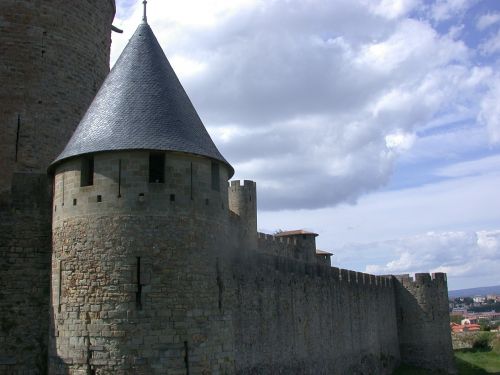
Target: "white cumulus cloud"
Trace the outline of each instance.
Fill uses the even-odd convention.
[[[424,272],[446,272],[451,283],[463,279],[473,279],[469,282],[479,285],[491,285],[500,283],[500,275],[498,271],[500,267],[500,229],[491,231],[465,232],[432,232],[385,242],[372,245],[392,253],[392,259],[382,265],[368,265],[365,271],[369,273],[382,274],[394,274]]]
[[[265,210],[277,210],[326,207],[345,202],[354,203],[363,195],[385,186],[393,173],[396,159],[418,142],[418,131],[444,112],[471,106],[487,79],[484,69],[471,64],[471,51],[456,35],[440,34],[428,19],[411,18],[412,12],[422,9],[423,3],[417,0],[377,1],[325,0],[251,0],[198,2],[171,0],[150,3],[148,20],[205,124],[224,156],[236,169],[236,178],[255,179],[259,185],[259,208]],[[117,56],[141,18],[141,6],[131,12],[122,12],[124,18],[114,23],[126,30],[124,35],[113,35],[113,59]],[[433,8],[440,18],[467,8],[465,2],[438,0]],[[494,110],[485,102],[483,113]]]
[[[490,12],[481,16],[478,20],[476,26],[479,30],[483,30],[499,22],[500,20],[500,12]]]
[[[483,98],[481,102],[481,109],[478,118],[479,122],[483,124],[487,127],[490,137],[491,143],[499,143],[500,141],[500,77],[498,76],[491,80],[489,90]]]

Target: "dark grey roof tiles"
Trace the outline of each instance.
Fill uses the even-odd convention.
[[[235,171],[219,152],[209,135],[168,61],[151,29],[147,23],[141,23],[108,76],[78,127],[64,150],[51,165],[49,169],[64,159],[84,154],[106,151],[140,149],[184,152],[204,156],[221,161],[227,165],[231,176]]]

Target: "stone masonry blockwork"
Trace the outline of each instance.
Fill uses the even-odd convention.
[[[0,271],[0,374],[19,375],[47,373],[51,244],[51,198],[52,183],[45,173],[48,165],[62,149],[73,132],[108,72],[111,24],[115,11],[114,0],[94,0],[76,1],[54,0],[1,0],[0,6]]]
[[[84,134],[101,134],[112,147],[78,153],[79,137],[75,138],[76,151],[52,164],[48,178],[45,169],[63,148],[108,72],[111,22],[116,8],[113,0],[3,0],[0,6],[0,73],[3,84],[0,88],[0,285],[0,375],[101,375],[105,374],[232,375],[314,375],[389,374],[402,362],[454,374],[447,304],[446,275],[376,276],[329,266],[330,256],[316,254],[315,233],[270,235],[257,233],[256,183],[250,180],[227,182],[234,171],[216,149],[146,22],[141,23],[120,73],[110,84],[107,104],[119,104],[136,117],[103,119],[99,102],[91,113],[103,131]],[[111,120],[128,137],[137,148],[126,147],[105,132]],[[155,158],[155,182],[150,183],[150,152],[163,152],[164,159]],[[141,137],[154,117],[156,130],[146,145]],[[134,70],[138,61],[149,62],[148,69]],[[211,146],[209,154],[197,152],[202,144]],[[127,98],[125,108],[117,98]]]
[[[0,205],[8,201],[13,171],[33,171],[45,173],[48,166],[61,151],[71,136],[109,71],[109,60],[111,24],[115,11],[114,0],[92,0],[78,1],[56,0],[3,0],[0,4],[0,55],[2,59],[0,66],[0,125],[0,171]]]

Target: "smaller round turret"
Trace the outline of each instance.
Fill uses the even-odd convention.
[[[242,186],[239,180],[235,180],[231,182],[229,189],[229,207],[232,212],[239,216],[240,220],[239,224],[241,244],[250,249],[256,249],[257,245],[257,208],[256,185],[255,181],[245,180]]]

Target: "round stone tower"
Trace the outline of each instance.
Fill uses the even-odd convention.
[[[233,175],[233,169],[216,148],[170,65],[148,24],[144,21],[134,34],[63,152],[49,168],[55,179],[53,210],[53,272],[52,291],[53,331],[49,357],[51,374],[103,374],[115,373],[154,374],[179,373],[229,373],[233,367],[230,313],[225,312],[220,257],[229,245],[228,179]]]
[[[45,172],[51,161],[61,152],[109,71],[109,60],[111,24],[115,13],[115,0],[91,0],[72,2],[65,0],[2,0],[0,4],[0,54],[2,58],[0,65],[0,168],[0,205],[8,203],[13,172]]]

